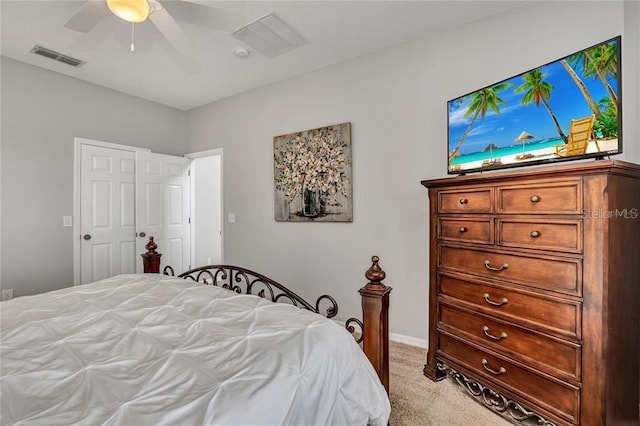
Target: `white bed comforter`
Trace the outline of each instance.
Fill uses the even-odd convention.
[[[373,368],[348,332],[331,320],[298,308],[162,275],[122,275],[94,283],[1,303],[1,424],[56,425],[202,425],[385,425],[390,413],[389,400]]]

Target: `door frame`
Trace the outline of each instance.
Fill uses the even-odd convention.
[[[120,144],[77,137],[74,137],[74,155],[73,178],[73,259],[73,274],[74,286],[81,283],[80,277],[81,267],[80,263],[81,247],[81,231],[80,227],[81,207],[81,195],[80,191],[81,173],[81,154],[83,145],[88,145],[133,152],[150,152],[150,149],[136,147]]]
[[[221,264],[224,264],[224,243],[225,231],[224,227],[225,223],[224,214],[224,171],[223,148],[215,148],[217,149],[212,149],[185,154],[185,157],[193,160],[198,158],[216,156],[220,156],[220,232],[220,252]],[[191,206],[192,218],[195,213],[195,199],[194,192],[196,183],[195,182],[195,174],[191,174]],[[196,259],[195,248],[195,240],[192,226],[191,245],[191,260]]]

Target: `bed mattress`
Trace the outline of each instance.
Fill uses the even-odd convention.
[[[390,412],[389,400],[373,368],[351,335],[338,324],[319,315],[290,305],[270,302],[256,296],[242,295],[223,289],[156,274],[118,275],[95,283],[12,300],[1,304],[1,424],[154,425],[170,424],[191,425],[386,425]]]

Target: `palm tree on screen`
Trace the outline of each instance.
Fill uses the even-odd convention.
[[[466,117],[473,116],[471,121],[455,147],[449,154],[449,164],[457,155],[459,150],[472,128],[478,117],[484,118],[490,110],[498,114],[500,113],[500,107],[508,104],[498,96],[499,92],[513,86],[509,83],[503,82],[488,88],[483,89],[471,94],[471,100],[468,108],[464,115]]]
[[[522,101],[521,100],[522,105],[527,105],[533,102],[536,107],[539,107],[541,103],[549,114],[557,130],[559,135],[566,145],[568,139],[562,130],[555,115],[548,102],[551,97],[551,94],[554,88],[552,84],[543,80],[547,75],[542,72],[541,68],[537,68],[523,75],[524,83],[516,88],[513,92],[518,93],[525,92]]]
[[[585,52],[586,62],[584,68],[584,74],[587,76],[592,76],[599,79],[602,83],[607,91],[617,112],[617,95],[609,83],[608,77],[617,78],[618,58],[616,47],[611,43],[595,47]]]
[[[590,108],[596,117],[600,117],[601,113],[599,107],[588,90],[584,82],[575,71],[573,67],[577,66],[577,64],[583,61],[584,53],[579,53],[571,56],[567,59],[561,59],[561,64],[575,83],[585,99]]]
[[[599,105],[601,111],[601,115],[598,120],[595,121],[594,126],[594,130],[596,131],[596,135],[602,136],[602,138],[607,139],[618,137],[618,129],[617,110],[610,98],[606,97],[600,100]]]

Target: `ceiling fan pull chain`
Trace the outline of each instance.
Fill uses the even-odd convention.
[[[134,40],[134,25],[135,25],[132,21],[131,36],[131,47],[130,45],[131,52],[133,52],[135,51]]]

